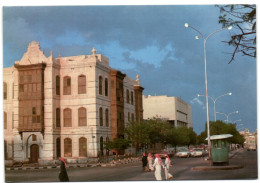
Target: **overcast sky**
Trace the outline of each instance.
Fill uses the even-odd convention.
[[[145,88],[144,95],[165,95],[179,97],[192,106],[192,115],[194,131],[198,134],[205,129],[206,116],[205,97],[197,97],[197,94],[205,94],[205,86],[203,52],[203,40],[193,39],[197,35],[194,30],[184,27],[184,23],[188,23],[202,32],[205,36],[218,29],[223,28],[218,23],[219,9],[212,5],[170,5],[152,6],[89,6],[45,7],[41,6],[35,7],[3,7],[3,41],[4,67],[11,67],[15,61],[20,60],[27,49],[28,43],[34,40],[40,42],[41,49],[49,56],[51,49],[55,57],[60,56],[88,55],[93,47],[101,54],[109,58],[110,66],[125,73],[135,80],[136,73],[140,75],[141,85]],[[239,114],[231,114],[229,118],[232,122],[241,119],[238,129],[247,128],[252,132],[257,129],[256,92],[256,60],[245,56],[237,55],[232,63],[228,65],[233,49],[221,41],[229,40],[229,35],[238,30],[232,29],[230,32],[226,30],[213,35],[207,42],[208,95],[215,98],[226,93],[232,92],[232,96],[225,96],[216,101],[216,111],[228,114],[237,110]],[[214,121],[213,102],[209,99],[210,120]],[[227,118],[219,113],[217,119],[223,120]]]

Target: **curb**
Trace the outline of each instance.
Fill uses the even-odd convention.
[[[84,164],[68,165],[68,168],[76,168],[80,167],[81,168],[88,167],[92,168],[93,167],[110,167],[115,166],[121,164],[126,164],[138,162],[140,160],[131,160],[133,161],[128,161],[126,162],[122,161],[111,163],[104,164],[100,163],[96,164]],[[27,170],[44,169],[53,169],[60,168],[59,164],[58,166],[53,166],[53,165],[51,166],[45,166],[29,167],[9,167],[4,169],[7,170]]]
[[[190,170],[205,170],[203,171],[212,170],[229,170],[240,169],[244,167],[241,165],[233,165],[231,166],[204,166],[194,167]]]

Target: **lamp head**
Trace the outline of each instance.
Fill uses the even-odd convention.
[[[238,111],[235,112],[238,113]]]
[[[232,26],[227,27],[228,30],[231,30],[232,28]]]
[[[228,95],[232,95],[232,93],[228,93]]]
[[[186,28],[189,27],[188,23],[185,23],[184,25]]]
[[[198,97],[200,97],[200,94],[197,94]]]
[[[199,39],[199,36],[195,36],[195,39]]]

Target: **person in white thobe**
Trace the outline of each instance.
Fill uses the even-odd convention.
[[[170,168],[171,164],[171,161],[168,155],[165,156],[167,156],[165,160],[165,168],[164,166],[165,174],[165,178],[166,180],[171,179],[173,179],[173,175],[169,173]]]
[[[161,167],[163,164],[161,159],[159,155],[157,154],[155,154],[155,158],[156,157],[154,162],[153,167],[155,167],[155,176],[156,180],[162,180],[161,171]]]
[[[153,158],[151,154],[149,153],[147,158],[148,162],[149,171],[154,171],[153,162]]]

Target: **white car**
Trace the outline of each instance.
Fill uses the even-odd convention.
[[[180,151],[176,153],[176,156],[180,158],[183,157],[187,157],[187,158],[191,156],[191,154],[189,150],[187,149],[184,149],[180,150]]]
[[[191,152],[191,156],[194,157],[201,157],[205,156],[206,152],[201,148],[197,148],[193,149],[193,151]]]

